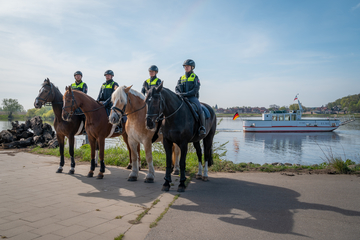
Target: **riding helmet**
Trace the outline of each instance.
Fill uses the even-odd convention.
[[[147,70],[150,71],[154,71],[158,72],[158,67],[155,65],[151,65],[149,69]]]
[[[77,71],[74,73],[74,77],[75,75],[79,75],[83,76],[82,72],[81,71]]]
[[[189,65],[193,67],[194,70],[195,66],[195,62],[193,60],[189,59],[188,59],[184,61],[183,66]]]
[[[114,72],[111,70],[107,70],[106,72],[105,70],[104,76],[108,74],[114,76]]]

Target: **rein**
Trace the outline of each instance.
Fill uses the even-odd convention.
[[[134,111],[127,114],[125,113],[125,109],[127,105],[126,103],[123,108],[124,109],[119,109],[119,108],[115,106],[114,106],[110,109],[112,110],[116,113],[120,120],[120,113],[119,115],[118,111],[120,112],[122,116],[127,116],[134,113],[139,111],[145,107],[146,107],[146,103],[145,102],[144,106],[143,106],[140,108]],[[131,104],[130,98],[129,98],[127,94],[127,98],[129,99],[129,104]]]
[[[159,114],[146,114],[146,118],[147,118],[151,116],[157,116],[157,119],[156,117],[155,122],[158,122],[169,118],[179,111],[182,106],[183,106],[184,100],[181,98],[182,101],[179,107],[171,114],[167,116],[166,117],[163,113],[163,109],[162,105],[166,104],[163,102],[165,102],[160,92],[159,94],[161,99],[160,104],[160,109]],[[161,118],[160,116],[165,116]]]
[[[54,98],[55,96],[53,88],[53,84],[52,83],[48,84],[50,85],[50,90],[48,94],[47,94],[45,98],[42,98],[38,96],[37,98],[36,96],[36,100],[40,100],[44,103],[41,103],[46,106],[51,106],[53,104],[61,104],[62,106],[63,102],[48,102],[48,99],[51,94]],[[43,89],[46,85],[42,87]]]
[[[84,113],[93,112],[105,107],[104,105],[101,106],[97,108],[87,111],[80,113],[74,113],[74,111],[72,111],[72,109],[75,105],[75,103],[77,107],[78,105],[74,96],[73,90],[72,92],[71,90],[72,96],[72,102],[71,106],[66,106],[61,108],[65,111],[65,112],[69,114],[69,118],[73,115],[84,115]],[[70,113],[65,110],[65,108],[70,108]]]

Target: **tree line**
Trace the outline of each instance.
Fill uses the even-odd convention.
[[[329,102],[327,105],[328,108],[333,110],[338,111],[342,110],[347,111],[353,113],[359,113],[360,111],[360,94],[354,94],[356,95],[351,95],[338,99],[337,100],[333,102]]]

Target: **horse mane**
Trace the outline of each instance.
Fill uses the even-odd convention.
[[[111,97],[112,102],[115,103],[116,100],[118,100],[122,103],[127,103],[127,94],[125,93],[125,89],[128,87],[124,85],[125,86],[118,87],[114,92]],[[138,97],[143,100],[145,99],[145,96],[141,93],[137,91],[136,90],[131,88],[130,91],[131,94]]]
[[[50,82],[49,78],[47,82],[46,80],[42,83],[41,87],[47,86],[47,85],[51,87],[51,85],[53,85],[55,92],[57,90],[60,95],[61,99],[63,95],[62,94],[58,88],[59,87],[55,86],[52,82]]]
[[[102,105],[100,103],[96,102],[96,100],[89,95],[81,91],[76,90],[72,89],[70,90],[73,91],[75,93],[82,95],[87,98],[91,100],[99,105]],[[68,92],[68,91],[69,90],[65,91]]]

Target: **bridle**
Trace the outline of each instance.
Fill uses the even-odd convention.
[[[63,111],[67,113],[68,114],[68,118],[66,119],[70,119],[72,116],[73,115],[83,115],[85,113],[89,112],[93,112],[105,107],[104,105],[101,106],[97,108],[87,111],[80,113],[73,113],[76,112],[72,110],[75,105],[78,106],[74,109],[76,110],[78,107],[79,109],[79,105],[78,105],[74,96],[74,92],[72,90],[71,92],[72,96],[71,94],[72,99],[71,106],[64,106],[62,107]],[[70,113],[66,111],[66,108],[70,108]]]
[[[165,101],[162,96],[160,92],[159,94],[160,100],[160,106],[159,113],[157,114],[146,114],[146,118],[152,119],[151,118],[151,117],[156,116],[155,122],[158,122],[169,118],[179,111],[182,106],[184,102],[184,100],[180,97],[182,101],[180,105],[174,112],[167,116],[164,116],[163,112],[165,104]],[[149,101],[151,101],[151,98],[153,97],[150,97]],[[162,116],[164,117],[161,117]]]
[[[123,108],[121,109],[120,109],[114,105],[113,107],[112,105],[111,111],[112,109],[114,113],[115,112],[119,119],[119,121],[122,117],[120,116],[127,116],[133,113],[137,112],[146,107],[146,103],[140,108],[136,110],[135,110],[132,112],[126,114],[125,112],[126,110],[125,111],[127,104],[128,103],[124,104]],[[131,104],[131,101],[129,97],[128,98],[128,94],[126,94],[129,104]],[[119,113],[120,111],[120,115]]]
[[[50,96],[51,95],[52,95],[54,99],[55,96],[53,88],[53,84],[51,83],[44,85],[40,90],[44,88],[45,86],[50,85],[50,90],[48,94],[47,94],[45,98],[42,98],[38,96],[37,98],[36,96],[36,100],[40,100],[42,104],[42,105],[47,106],[51,106],[53,104],[61,104],[64,102],[49,102],[48,99]]]

